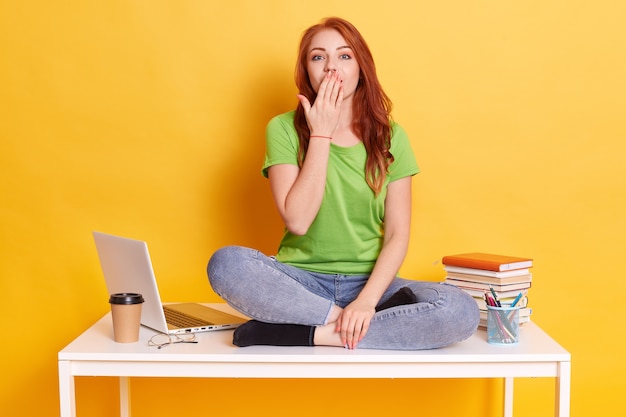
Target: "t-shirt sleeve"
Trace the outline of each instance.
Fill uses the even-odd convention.
[[[289,113],[277,116],[271,119],[266,128],[266,149],[262,171],[262,175],[268,177],[268,168],[274,165],[285,164],[298,165],[298,154],[299,142],[295,128],[293,124],[293,115]]]
[[[393,127],[391,145],[391,152],[394,157],[394,162],[390,165],[388,174],[390,182],[409,176],[415,175],[420,172],[420,170],[407,135],[404,129],[399,125],[394,122]]]

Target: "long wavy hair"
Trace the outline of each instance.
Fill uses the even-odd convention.
[[[353,132],[363,141],[367,154],[365,173],[366,182],[376,195],[380,193],[384,184],[389,165],[393,162],[393,156],[390,151],[391,133],[391,112],[392,104],[389,98],[384,92],[377,77],[373,57],[369,48],[363,37],[353,25],[344,19],[334,17],[330,17],[311,27],[305,31],[301,39],[295,73],[295,81],[300,94],[305,95],[312,104],[317,95],[312,86],[307,69],[308,53],[313,37],[321,31],[330,29],[338,31],[353,51],[360,68],[360,76],[353,99]],[[302,105],[298,104],[296,111],[294,124],[299,137],[300,146],[298,158],[300,167],[304,161],[308,146],[310,133]]]

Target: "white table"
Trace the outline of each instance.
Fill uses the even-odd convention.
[[[155,331],[142,327],[139,342],[127,344],[113,342],[110,312],[58,353],[59,381],[61,417],[76,417],[74,376],[120,376],[120,416],[130,417],[129,377],[276,378],[504,378],[504,417],[511,417],[513,413],[513,378],[518,377],[553,377],[556,382],[555,417],[569,417],[570,393],[571,355],[533,322],[520,327],[520,341],[517,345],[503,346],[487,344],[485,331],[480,329],[468,340],[445,348],[423,351],[350,350],[332,347],[282,347],[258,346],[239,348],[232,345],[232,330],[198,334],[199,343],[170,345],[160,350],[146,344]],[[226,304],[211,304],[216,307],[230,311]]]

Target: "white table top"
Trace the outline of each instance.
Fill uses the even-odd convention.
[[[352,350],[334,347],[292,347],[254,346],[243,348],[236,347],[232,343],[233,330],[222,330],[197,334],[198,343],[169,345],[161,349],[149,346],[147,342],[156,332],[142,326],[138,343],[116,343],[113,339],[111,317],[108,313],[57,354],[59,360],[79,361],[152,362],[191,362],[284,363],[468,363],[555,362],[570,361],[570,354],[535,324],[531,322],[520,326],[520,343],[511,345],[488,345],[485,329],[480,329],[470,338],[462,342],[447,347],[431,350],[411,351],[358,349]],[[233,311],[225,304],[209,304],[212,306],[231,312]]]

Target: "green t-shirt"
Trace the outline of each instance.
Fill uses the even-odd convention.
[[[391,152],[395,161],[390,165],[383,190],[376,196],[365,181],[366,150],[362,142],[349,148],[331,144],[324,197],[319,212],[306,234],[302,236],[295,235],[286,230],[276,256],[279,261],[310,271],[348,275],[370,273],[382,248],[384,229],[384,205],[388,182],[417,174],[419,170],[406,133],[399,125],[394,123],[392,127]],[[266,151],[262,174],[267,177],[268,167],[279,164],[298,165],[299,140],[294,126],[294,111],[275,116],[268,124],[266,131]]]

